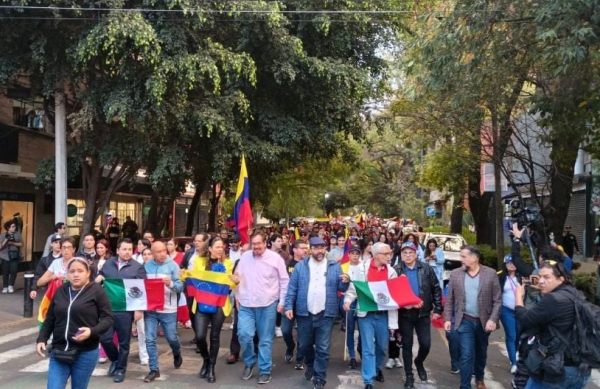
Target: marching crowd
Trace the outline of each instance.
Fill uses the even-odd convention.
[[[83,236],[82,249],[77,251],[75,239],[65,236],[60,222],[49,239],[48,255],[41,259],[35,275],[31,298],[35,298],[38,290],[56,279],[70,281],[59,287],[51,302],[37,341],[37,354],[50,356],[48,388],[64,388],[70,377],[72,388],[86,388],[97,361],[109,360],[114,382],[122,382],[126,376],[132,327],[136,327],[140,346],[140,362],[150,368],[144,382],[151,382],[160,376],[156,337],[163,333],[172,351],[174,369],[182,365],[181,344],[177,334],[178,310],[186,279],[193,269],[227,274],[231,284],[230,309],[221,304],[201,304],[188,295],[187,308],[197,350],[204,360],[198,375],[209,383],[217,382],[217,362],[221,331],[226,317],[232,312],[232,336],[227,364],[243,361],[241,379],[250,381],[256,372],[259,385],[271,382],[273,337],[282,337],[286,346],[285,359],[318,389],[326,385],[333,324],[339,322],[345,334],[350,369],[360,368],[365,389],[372,389],[376,382],[385,382],[384,368],[404,367],[404,388],[415,388],[415,375],[422,381],[428,380],[425,364],[431,346],[431,324],[444,326],[449,343],[450,371],[460,376],[460,389],[471,388],[473,375],[477,389],[486,388],[484,375],[489,335],[503,324],[514,388],[583,388],[589,383],[591,370],[558,345],[556,333],[568,333],[573,326],[576,314],[572,296],[582,296],[572,285],[570,270],[565,267],[564,255],[554,248],[541,251],[536,268],[520,258],[521,230],[513,226],[513,252],[505,258],[503,270],[498,271],[483,265],[481,253],[476,246],[464,246],[460,252],[462,266],[452,272],[445,287],[442,278],[443,254],[434,239],[421,245],[418,227],[402,222],[397,230],[376,226],[345,228],[342,224],[302,225],[295,230],[256,229],[244,245],[238,235],[200,233],[194,237],[191,248],[178,253],[176,241],[162,242],[145,232],[134,255],[134,241],[125,237],[116,244],[115,256],[111,255],[111,243],[103,239],[96,241],[93,234]],[[107,279],[160,279],[164,285],[164,307],[157,311],[114,311],[102,284]],[[361,309],[360,294],[354,283],[387,281],[404,276],[420,303],[393,310]],[[532,357],[542,345],[549,356],[535,365]],[[419,344],[417,355],[413,356],[414,334]],[[551,356],[561,354],[560,362],[549,363]],[[51,352],[46,352],[46,343],[52,338]]]

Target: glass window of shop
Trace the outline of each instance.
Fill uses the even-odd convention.
[[[33,230],[34,208],[34,201],[23,201],[3,200],[4,196],[0,196],[0,226],[3,228],[1,233],[5,234],[4,223],[12,221],[17,225],[17,231],[21,234],[23,241],[23,247],[21,247],[21,254],[23,255],[24,261],[31,261],[33,252]]]
[[[94,229],[99,232],[105,233],[111,221],[116,218],[120,227],[126,221],[126,217],[129,216],[137,223],[138,204],[134,202],[121,202],[111,201],[109,205],[109,210],[95,221],[94,225]],[[85,209],[85,201],[71,199],[67,202],[77,208],[77,213],[75,216],[67,218],[67,223],[69,228],[69,232],[73,235],[79,235],[83,222],[83,216]],[[104,216],[104,224],[102,219]]]

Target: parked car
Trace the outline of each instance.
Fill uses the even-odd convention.
[[[445,284],[448,279],[451,271],[461,266],[460,253],[461,248],[467,244],[466,240],[460,234],[444,233],[425,233],[425,239],[421,242],[425,245],[428,240],[434,238],[437,242],[438,246],[442,248],[445,260],[443,270],[443,278]]]

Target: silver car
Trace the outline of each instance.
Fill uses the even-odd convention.
[[[449,278],[451,271],[461,266],[460,253],[461,248],[467,244],[466,240],[460,234],[444,233],[426,233],[423,243],[426,246],[427,241],[433,238],[437,241],[438,247],[441,247],[444,254],[443,279],[445,283]]]

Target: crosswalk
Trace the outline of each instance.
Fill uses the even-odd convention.
[[[36,325],[0,336],[0,389],[7,387],[38,388],[46,382],[49,366],[49,360],[40,358],[35,352],[35,341],[38,331]],[[450,374],[446,340],[443,332],[432,329],[432,343],[437,343],[437,349],[432,351],[426,363],[428,382],[415,382],[416,389],[444,389],[454,387],[458,377]],[[194,353],[195,345],[188,343],[191,332],[184,332],[182,338],[184,365],[178,370],[172,368],[173,355],[163,338],[159,346],[159,364],[163,369],[157,383],[175,380],[181,382],[190,377],[196,377],[202,362],[200,355]],[[485,374],[485,382],[489,389],[510,389],[510,383],[505,372],[509,369],[504,341],[497,340],[490,343],[488,355],[504,355],[494,361],[495,365],[488,360],[488,367]],[[331,388],[342,389],[363,389],[363,383],[360,370],[347,370],[347,361],[340,366],[341,358],[341,349],[332,348],[330,370],[335,370],[329,378]],[[148,366],[139,365],[137,338],[132,338],[127,378],[132,384],[131,388],[143,387],[143,378],[148,371]],[[400,369],[395,368],[391,370],[384,369],[386,383],[379,388],[396,387],[404,381],[404,372]],[[600,389],[600,372],[593,370],[592,381],[586,389]],[[109,364],[97,364],[93,373],[94,377],[106,376]],[[229,353],[228,348],[221,347],[219,351],[219,358],[222,362]],[[101,379],[92,380],[92,387],[101,388],[107,383]],[[220,374],[230,374],[226,364],[219,365]],[[277,356],[274,350],[274,364],[282,365],[282,356]],[[225,329],[221,346],[229,346]],[[237,366],[232,370],[237,378],[241,366]],[[419,348],[416,338],[413,352],[415,356]],[[283,346],[281,339],[275,339],[275,343],[281,343],[279,347]],[[443,340],[445,347],[440,343],[439,339]],[[340,341],[342,335],[336,335]],[[279,370],[276,375],[282,374]]]

